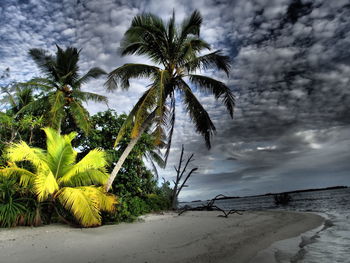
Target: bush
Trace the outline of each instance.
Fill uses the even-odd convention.
[[[21,187],[15,179],[4,177],[0,177],[0,227],[11,227],[19,225],[38,225],[41,223],[40,216],[40,211],[38,208],[38,204],[35,199],[30,193],[28,189]]]
[[[276,205],[288,205],[292,200],[291,196],[287,193],[281,193],[283,194],[278,194],[274,195],[274,201]]]
[[[164,196],[156,194],[148,194],[146,197],[146,202],[151,212],[155,212],[163,210],[168,210],[170,206],[170,199],[169,199]]]

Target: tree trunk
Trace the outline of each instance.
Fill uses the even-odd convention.
[[[136,144],[146,129],[151,123],[151,122],[155,116],[156,108],[146,119],[141,127],[141,128],[138,135],[130,141],[128,145],[122,154],[109,177],[107,184],[105,186],[105,190],[108,192],[110,190],[111,186],[124,162],[130,153],[133,148]]]
[[[119,159],[112,172],[111,173],[107,183],[105,186],[105,190],[108,192],[112,185],[112,184],[116,177],[118,173],[124,162],[141,136],[143,132],[143,130],[141,134],[141,131],[138,136],[136,138],[132,139],[131,140],[127,147],[122,154]]]

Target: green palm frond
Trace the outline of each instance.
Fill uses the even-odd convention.
[[[108,74],[105,71],[98,67],[93,67],[95,68],[91,68],[86,74],[81,77],[75,82],[75,86],[81,87],[79,86],[83,84],[84,84],[91,80],[91,79],[95,79],[103,75]]]
[[[119,86],[123,89],[128,89],[130,84],[129,81],[132,78],[142,78],[149,77],[155,75],[156,75],[159,70],[159,68],[154,66],[152,66],[145,64],[124,64],[124,65],[112,71],[108,74],[108,78],[106,82],[105,83],[106,88],[111,91],[112,90],[118,89]]]
[[[194,84],[200,89],[205,89],[205,90],[210,92],[214,95],[216,99],[222,99],[223,102],[229,112],[229,113],[232,119],[233,117],[233,112],[235,104],[235,99],[229,87],[227,87],[224,83],[208,77],[200,75],[189,75],[190,81]]]
[[[151,89],[148,89],[141,97],[132,109],[124,122],[119,130],[116,140],[114,144],[114,149],[117,145],[122,139],[125,136],[128,129],[128,128],[132,127],[132,126],[134,122],[135,116],[144,100],[148,96],[151,91]]]
[[[49,102],[47,97],[43,97],[41,98],[35,99],[35,100],[22,107],[16,114],[17,115],[24,113],[30,112],[34,112],[38,110],[43,107],[46,108],[49,106]]]
[[[108,101],[108,98],[105,96],[90,92],[82,91],[78,90],[74,90],[73,92],[72,90],[72,96],[77,99],[81,99],[80,100],[85,102],[90,101],[106,103],[107,105]]]
[[[50,121],[51,127],[58,129],[60,129],[61,120],[65,117],[64,107],[66,103],[66,102],[64,94],[62,91],[56,91],[55,93],[51,93],[48,98],[51,108],[49,114]]]
[[[164,70],[162,70],[161,72],[160,70],[155,84],[157,87],[157,108],[155,114],[156,114],[155,121],[155,130],[153,133],[155,137],[155,145],[159,145],[164,138],[164,136],[165,136],[163,127],[166,123],[166,119],[168,110],[165,104],[166,96],[165,92],[165,88],[169,81],[170,77],[168,71]]]
[[[87,110],[83,107],[81,103],[75,100],[73,100],[70,102],[70,106],[69,111],[72,116],[79,127],[87,134],[89,133],[91,127],[90,125],[89,118],[89,114]]]
[[[34,78],[28,81],[29,82],[20,83],[16,84],[19,86],[26,87],[39,90],[46,92],[51,92],[49,91],[55,90],[59,87],[56,82],[51,80],[48,78]]]
[[[210,150],[211,146],[211,138],[216,129],[209,116],[207,112],[192,92],[189,86],[183,81],[179,83],[182,92],[183,102],[186,106],[186,109],[189,114],[191,119],[194,123],[196,128],[196,131],[201,134],[204,138],[207,146]]]
[[[146,55],[150,58],[157,63],[166,61],[166,51],[164,47],[167,42],[167,38],[165,26],[162,20],[158,17],[152,14],[140,14],[142,15],[135,16],[129,28],[126,32],[122,41],[120,51],[122,55],[133,54],[142,55]]]
[[[135,115],[135,119],[133,128],[131,132],[131,138],[135,138],[139,135],[141,128],[145,122],[145,121],[150,114],[149,112],[157,106],[158,88],[157,86],[152,86],[149,90],[148,94],[145,97],[139,107]]]
[[[185,20],[182,24],[181,28],[180,39],[183,40],[189,35],[194,35],[199,36],[200,32],[200,27],[202,23],[202,17],[199,11],[195,10],[191,15],[190,17]]]
[[[67,171],[71,165],[75,162],[77,153],[74,150],[70,142],[76,137],[77,133],[71,133],[67,135],[62,136],[55,130],[51,128],[43,128],[44,131],[47,137],[47,163],[49,166],[51,171],[56,179],[62,177]]]
[[[56,75],[55,72],[55,61],[54,57],[46,53],[48,52],[42,49],[41,49],[33,48],[35,49],[30,49],[29,52],[30,57],[34,60],[38,67],[42,72],[48,76]]]
[[[74,83],[78,80],[79,76],[78,72],[79,70],[78,64],[80,51],[77,49],[73,47],[67,47],[64,51],[60,46],[56,45],[57,48],[55,66],[56,73],[58,78],[55,80],[61,82],[64,86],[64,84],[68,84],[74,87]]]
[[[230,58],[227,56],[221,54],[223,53],[219,50],[199,57],[195,57],[191,60],[187,62],[184,66],[188,71],[188,72],[192,72],[196,70],[197,69],[201,69],[205,70],[213,68],[213,67],[223,71],[228,75],[229,75],[230,67]]]

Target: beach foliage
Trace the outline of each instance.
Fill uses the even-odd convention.
[[[75,137],[77,133],[71,133],[67,135],[61,135],[55,130],[51,128],[43,128],[46,135],[47,150],[29,146],[23,141],[11,144],[7,149],[6,156],[9,162],[8,166],[0,170],[1,176],[10,178],[18,175],[20,184],[22,187],[31,187],[33,193],[39,202],[49,201],[54,206],[56,202],[60,203],[65,209],[71,213],[79,224],[85,227],[97,226],[101,224],[101,211],[105,211],[110,212],[114,211],[117,201],[115,196],[104,191],[102,186],[108,177],[106,170],[107,161],[104,151],[100,149],[91,150],[83,159],[76,163],[77,152],[72,146],[71,142]],[[26,169],[21,166],[25,162],[30,165],[33,169]]]
[[[149,212],[169,209],[170,198],[167,194],[163,194],[163,186],[159,187],[157,183],[158,172],[156,168],[156,164],[163,165],[158,148],[153,144],[152,135],[145,132],[141,137],[126,160],[122,168],[112,186],[111,192],[119,197],[117,208],[112,217],[111,214],[106,215],[105,221],[113,221],[118,222],[134,220],[139,215]],[[106,110],[108,111],[98,113],[91,117],[91,131],[88,136],[81,134],[80,137],[82,152],[81,157],[91,150],[99,146],[106,152],[109,165],[107,165],[107,171],[111,172],[113,168],[113,163],[117,162],[130,140],[130,133],[125,134],[119,145],[117,150],[113,149],[114,141],[119,130],[128,116],[125,114],[118,115],[114,110]],[[151,170],[146,167],[144,160],[148,160]]]

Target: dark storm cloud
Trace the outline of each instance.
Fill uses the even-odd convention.
[[[185,151],[194,153],[199,170],[183,193],[181,198],[206,198],[220,191],[233,195],[250,194],[317,186],[326,186],[336,184],[350,184],[348,164],[350,143],[349,129],[350,125],[350,6],[348,0],[327,1],[323,0],[260,0],[214,1],[210,0],[186,1],[122,1],[102,0],[52,1],[39,0],[35,1],[1,1],[0,6],[0,70],[11,67],[11,76],[19,80],[25,80],[39,73],[27,55],[29,48],[38,47],[54,51],[54,44],[73,45],[81,48],[81,67],[83,71],[93,66],[99,66],[108,71],[127,62],[148,62],[144,57],[119,57],[116,52],[123,35],[134,15],[143,12],[152,12],[167,20],[174,9],[176,13],[176,18],[180,21],[195,9],[199,9],[204,18],[201,36],[216,49],[222,49],[232,57],[232,70],[229,78],[216,72],[204,72],[227,83],[235,94],[237,103],[234,119],[230,119],[223,106],[207,94],[197,94],[212,118],[217,128],[217,133],[213,140],[212,149],[208,152],[202,138],[194,132],[194,128],[179,101],[177,105],[177,122],[169,164],[163,175],[170,180],[174,175],[173,166],[177,161],[181,144],[185,144]],[[110,106],[119,112],[124,111],[128,112],[144,89],[147,81],[134,81],[129,93],[119,91],[109,94]],[[89,84],[85,89],[104,94],[103,79]],[[88,104],[90,111],[95,112],[105,108],[96,104]]]

